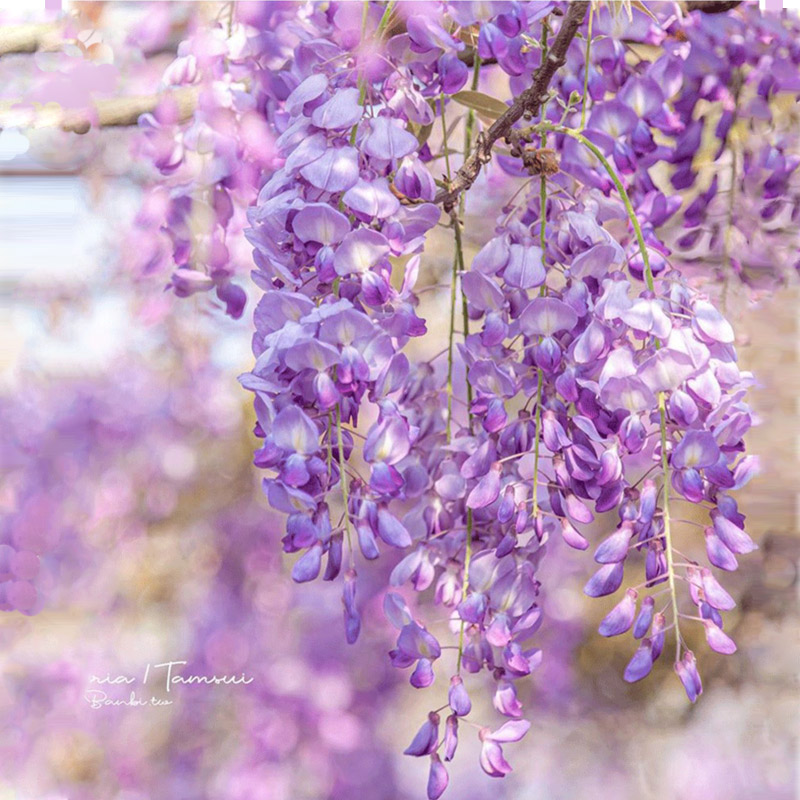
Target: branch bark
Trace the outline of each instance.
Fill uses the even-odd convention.
[[[0,56],[25,53],[32,53],[43,50],[58,49],[61,45],[61,35],[59,27],[55,24],[31,24],[7,26],[0,26]]]
[[[477,178],[483,165],[491,159],[491,152],[494,145],[498,140],[506,138],[510,133],[514,124],[526,114],[536,115],[546,97],[546,92],[555,73],[565,62],[568,48],[584,19],[590,3],[583,0],[577,0],[569,3],[567,12],[547,58],[534,75],[533,84],[518,96],[506,112],[494,122],[488,130],[478,138],[475,148],[456,174],[449,189],[441,191],[436,195],[434,202],[442,204],[445,211],[449,212],[453,209],[460,194],[471,186]]]
[[[709,14],[713,14],[724,13],[735,8],[741,4],[741,0],[690,0],[684,4],[688,12],[697,10]]]
[[[179,122],[187,121],[197,108],[198,88],[191,86],[170,90],[160,94],[135,96],[98,100],[95,104],[97,126],[102,128],[131,126],[136,125],[140,116],[145,113],[152,113],[163,100],[170,98],[176,105]],[[87,133],[93,123],[86,114],[66,115],[60,127],[64,130],[79,133]]]
[[[63,130],[82,134],[86,133],[94,126],[100,128],[134,126],[142,114],[154,111],[163,100],[171,99],[177,108],[177,119],[182,122],[188,120],[196,110],[199,90],[195,85],[173,89],[157,94],[101,99],[96,101],[92,112],[80,111],[72,111],[62,112],[50,106],[38,112],[21,111],[15,107],[24,102],[11,103],[7,102],[0,104],[0,128],[8,126],[37,127],[59,127]]]

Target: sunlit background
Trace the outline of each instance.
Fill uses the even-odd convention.
[[[250,399],[235,379],[250,367],[249,311],[239,322],[229,321],[205,294],[184,301],[162,291],[167,275],[132,276],[125,263],[136,240],[127,235],[139,206],[142,176],[128,153],[129,130],[71,134],[42,129],[19,140],[0,137],[0,466],[0,536],[35,541],[43,554],[30,614],[0,612],[0,800],[195,800],[423,798],[428,762],[400,755],[443,686],[417,693],[385,657],[394,641],[382,618],[379,580],[360,589],[366,630],[355,646],[345,645],[339,595],[331,585],[295,586],[289,578],[290,558],[281,554],[281,521],[268,510],[250,462],[253,445]],[[749,449],[762,455],[763,473],[741,492],[740,506],[760,547],[729,580],[739,608],[728,616],[740,651],[728,658],[697,647],[706,692],[691,706],[667,663],[658,663],[648,681],[631,686],[621,679],[631,643],[599,638],[595,628],[614,601],[592,601],[582,595],[590,559],[555,545],[544,570],[546,620],[537,640],[546,656],[527,687],[533,727],[523,742],[509,747],[515,771],[502,781],[488,778],[477,768],[478,737],[465,725],[448,796],[463,800],[505,798],[582,800],[792,798],[798,796],[798,540],[797,536],[798,290],[790,286],[756,306],[733,293],[741,364],[760,380],[751,398],[761,422],[748,436]],[[85,26],[97,27],[111,44],[131,34],[156,41],[147,63],[120,66],[123,84],[143,92],[156,86],[189,19],[218,17],[226,4],[114,3],[73,3]],[[173,700],[169,706],[92,708],[87,698],[93,676],[142,676],[146,666],[185,660],[184,674],[245,674],[254,680],[246,685],[163,687],[153,676],[139,696]],[[450,271],[448,239],[433,239],[425,257],[431,286]],[[0,86],[25,85],[33,56],[0,57]],[[476,251],[486,233],[485,215],[475,206],[466,220],[469,247]],[[440,293],[424,292],[419,315],[435,322]],[[130,686],[104,687],[110,697],[127,698]],[[678,531],[688,549],[698,532],[688,527]]]

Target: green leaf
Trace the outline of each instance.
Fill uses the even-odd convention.
[[[433,122],[424,126],[419,127],[419,130],[415,132],[420,148],[426,143],[432,131],[433,127]]]
[[[508,111],[509,107],[497,99],[483,93],[475,91],[465,90],[452,95],[451,99],[455,101],[461,105],[476,111],[480,117],[494,121]]]

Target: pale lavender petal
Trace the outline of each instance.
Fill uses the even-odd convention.
[[[300,170],[300,174],[314,186],[319,189],[329,192],[343,192],[355,185],[358,179],[358,157],[356,149],[347,145],[340,147],[328,147],[321,156],[305,166]]]
[[[338,243],[349,232],[351,227],[347,217],[327,204],[312,203],[305,206],[292,220],[292,229],[302,242],[313,242],[325,245]]]
[[[471,701],[464,685],[463,680],[459,675],[452,676],[448,696],[448,702],[454,713],[458,716],[465,716],[469,714],[471,710]]]
[[[505,743],[520,741],[529,730],[531,723],[527,720],[510,720],[497,729],[486,735],[486,739],[496,742]]]
[[[718,342],[726,344],[733,343],[735,339],[733,329],[730,324],[712,304],[706,301],[699,300],[694,303],[693,310],[692,326],[696,334],[709,343]]]
[[[388,181],[384,178],[379,177],[368,181],[360,178],[357,183],[345,192],[342,198],[345,205],[353,211],[368,217],[384,219],[393,215],[400,209],[399,201],[390,190]]]
[[[344,276],[354,273],[362,273],[372,268],[389,252],[389,245],[385,236],[380,232],[362,228],[347,234],[336,250],[334,257],[334,268],[337,274]]]
[[[395,120],[389,117],[381,116],[373,119],[368,122],[369,131],[363,140],[363,148],[365,153],[376,158],[388,160],[398,159],[416,151],[419,145],[415,136],[404,128],[400,120]]]
[[[712,621],[708,620],[704,623],[706,638],[708,643],[712,650],[722,654],[733,654],[737,649],[735,642],[716,625]]]
[[[410,535],[408,531],[400,521],[386,509],[380,509],[378,512],[378,534],[383,541],[387,544],[394,547],[401,548],[409,547],[412,543]]]
[[[544,283],[546,274],[543,263],[543,255],[540,248],[530,245],[513,244],[510,248],[509,259],[504,272],[504,278],[510,286],[526,289],[537,287]]]
[[[722,611],[731,609],[735,607],[736,603],[730,595],[719,583],[708,569],[702,569],[701,574],[702,585],[706,599],[712,607]]]
[[[721,514],[716,512],[712,512],[712,521],[716,534],[729,550],[736,554],[747,554],[759,548],[744,530]]]
[[[564,330],[571,330],[577,322],[578,316],[571,306],[556,298],[546,297],[539,297],[530,302],[520,316],[520,328],[527,335],[537,335],[550,336]]]
[[[436,753],[431,753],[431,762],[427,785],[427,794],[428,800],[438,800],[442,795],[448,786],[449,778],[447,771]]]
[[[359,122],[363,114],[363,109],[359,102],[359,89],[355,87],[338,89],[326,102],[314,109],[311,116],[312,123],[319,128],[332,129],[350,128]]]
[[[305,455],[311,455],[319,449],[319,432],[313,421],[297,406],[291,405],[283,409],[277,414],[273,423],[273,438],[277,446],[285,450],[291,451]]]

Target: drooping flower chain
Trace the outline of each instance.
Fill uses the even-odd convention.
[[[684,579],[713,649],[733,652],[719,614],[733,603],[708,569],[676,552],[669,491],[713,509],[704,533],[711,564],[726,569],[753,546],[729,491],[743,484],[753,471],[753,459],[738,459],[751,416],[741,399],[749,378],[736,368],[732,329],[706,298],[688,286],[666,261],[652,266],[651,254],[670,252],[648,228],[646,250],[639,249],[629,227],[621,246],[603,225],[611,220],[624,230],[634,209],[597,193],[625,188],[619,176],[587,171],[574,153],[602,154],[590,140],[550,135],[565,169],[588,188],[559,175],[543,212],[536,192],[519,214],[504,214],[501,224],[461,280],[469,321],[482,324],[460,348],[473,398],[467,421],[441,411],[450,378],[429,363],[411,364],[401,350],[409,339],[426,333],[412,294],[425,234],[439,219],[432,178],[422,161],[435,157],[414,135],[433,120],[429,98],[461,89],[467,72],[452,66],[462,44],[431,18],[406,17],[407,32],[387,44],[388,58],[372,60],[337,44],[356,28],[351,9],[310,14],[284,75],[296,85],[285,99],[277,147],[285,162],[264,184],[251,218],[257,284],[266,291],[256,310],[255,367],[242,383],[256,393],[257,433],[265,439],[255,462],[277,474],[264,481],[270,503],[288,515],[285,550],[302,553],[292,570],[295,580],[336,579],[344,567],[343,598],[347,637],[355,641],[360,627],[356,588],[356,558],[376,559],[380,543],[412,551],[394,568],[392,584],[435,589],[434,600],[452,611],[458,658],[448,694],[449,715],[440,738],[440,709],[432,711],[406,753],[431,756],[429,795],[437,798],[448,784],[445,767],[457,746],[458,722],[472,711],[462,673],[490,669],[497,683],[494,706],[513,720],[494,732],[481,727],[482,766],[490,776],[509,772],[500,744],[527,732],[513,682],[535,670],[542,653],[525,645],[540,623],[536,571],[549,537],[558,532],[577,550],[590,546],[576,526],[593,521],[594,513],[617,510],[621,523],[594,553],[600,567],[585,591],[597,597],[621,588],[627,556],[645,555],[645,582],[626,594],[600,627],[605,636],[632,630],[640,643],[625,674],[630,681],[644,677],[660,655],[668,629],[675,627],[676,669],[692,700],[701,690],[694,659],[679,635],[683,612],[677,582]],[[400,633],[391,657],[397,667],[410,667],[413,686],[430,686],[443,648],[398,592],[388,593],[384,609]],[[382,29],[393,10],[367,6],[360,24]],[[362,444],[355,430],[361,409],[376,416]],[[658,200],[628,180],[636,210]],[[506,30],[528,31],[526,18],[501,13]],[[662,610],[649,590],[664,583],[669,596]],[[345,506],[340,519],[330,516],[333,490]],[[401,282],[398,259],[408,258]]]

